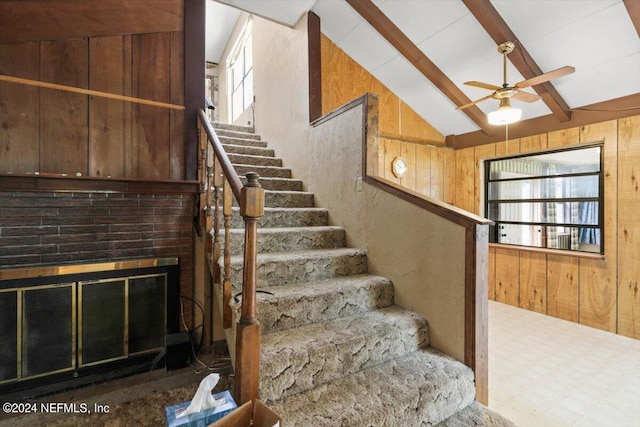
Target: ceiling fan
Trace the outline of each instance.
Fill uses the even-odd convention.
[[[498,52],[503,55],[503,82],[502,87],[486,83],[475,81],[466,82],[463,84],[485,89],[492,90],[491,94],[456,108],[460,110],[471,106],[490,98],[500,100],[500,106],[498,111],[517,110],[511,109],[510,102],[511,98],[530,103],[534,102],[542,98],[538,95],[524,91],[522,89],[543,83],[548,81],[574,72],[576,68],[569,66],[565,66],[557,69],[522,81],[511,86],[507,83],[507,55],[514,50],[515,45],[512,41],[507,41],[498,45]],[[504,120],[496,123],[492,123],[490,116],[489,120],[491,124],[505,124]],[[519,114],[517,119],[511,121],[511,122],[519,120]],[[518,114],[522,113],[518,110]]]

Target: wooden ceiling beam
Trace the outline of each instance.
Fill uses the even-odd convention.
[[[372,2],[368,0],[346,0],[348,4],[368,22],[373,28],[393,46],[419,71],[428,79],[458,107],[472,102],[426,55]],[[462,110],[486,135],[494,135],[496,130],[488,125],[486,116],[476,105]]]
[[[578,127],[632,116],[640,115],[640,93],[634,94],[573,109],[572,122],[558,122],[552,114],[522,121],[509,125],[509,139],[516,139],[574,127]],[[497,142],[504,140],[504,134],[499,137],[490,137],[479,131],[449,136],[447,145],[456,149],[460,149]]]
[[[622,0],[625,6],[633,24],[639,37],[640,37],[640,1],[636,0]]]
[[[525,79],[529,79],[544,73],[543,72],[495,8],[489,0],[461,0],[493,40],[498,45],[506,41],[511,41],[515,43],[517,47],[508,57],[511,62],[522,75]],[[571,111],[568,105],[550,82],[546,82],[533,87],[556,118],[561,122],[569,122],[571,119]],[[637,3],[637,0],[629,0],[629,2]]]

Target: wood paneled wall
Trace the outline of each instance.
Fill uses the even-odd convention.
[[[640,293],[637,288],[640,281],[640,216],[638,209],[640,205],[640,116],[600,123],[503,142],[456,150],[456,206],[480,214],[481,178],[481,164],[484,159],[600,141],[604,141],[605,208],[604,235],[605,259],[594,259],[498,247],[490,248],[490,298],[501,302],[601,329],[640,339]]]
[[[108,0],[98,3],[89,3],[79,0],[48,1],[44,0],[9,0],[0,2],[0,74],[184,105],[184,0],[159,0],[151,3],[140,0]],[[184,112],[49,89],[43,89],[12,83],[0,82],[0,173],[45,173],[105,177],[185,180],[184,129]]]
[[[0,173],[22,174],[34,172],[102,177],[120,177],[174,180],[184,180],[184,112],[78,94],[0,82]],[[0,73],[8,75],[178,104],[184,101],[182,31],[70,39],[0,45]]]
[[[353,60],[324,35],[321,36],[321,58],[322,114],[326,114],[366,93],[373,93],[379,95],[380,124],[379,128],[380,134],[393,137],[406,137],[417,138],[428,141],[435,145],[444,145],[445,137],[441,134],[367,71]]]
[[[456,192],[455,182],[456,174],[456,154],[454,150],[449,148],[380,137],[379,142],[379,155],[380,175],[386,179],[433,198],[452,204],[454,203]],[[396,178],[392,171],[392,162],[399,155],[407,162],[408,170],[405,176],[401,179]]]

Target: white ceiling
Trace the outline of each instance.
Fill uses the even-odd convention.
[[[235,8],[229,7],[213,1],[206,1],[206,28],[205,60],[208,62],[219,63],[222,54],[239,16],[241,11]]]
[[[551,82],[570,107],[575,108],[628,95],[640,93],[640,40],[622,0],[492,0],[490,1],[544,73],[566,65],[575,66],[576,72]],[[343,0],[223,0],[238,7],[292,26],[309,7],[320,17],[322,32],[344,51],[408,104],[420,115],[444,135],[468,133],[479,129],[476,125],[400,54]],[[464,85],[464,81],[477,80],[500,86],[502,82],[502,58],[496,49],[496,44],[462,2],[457,0],[373,0],[374,4],[406,34],[408,38],[472,100],[488,95],[489,91]],[[552,113],[542,101],[529,104],[512,99],[512,105],[522,109],[524,120]],[[508,69],[508,83],[513,84],[524,79],[509,62]],[[498,101],[490,99],[477,105],[486,113],[497,109]]]

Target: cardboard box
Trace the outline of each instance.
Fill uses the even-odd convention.
[[[223,398],[226,402],[219,406],[196,413],[180,417],[176,417],[176,412],[185,409],[189,406],[190,401],[185,402],[169,407],[165,408],[166,416],[166,423],[168,427],[205,427],[216,421],[238,407],[229,391],[224,391],[213,395],[216,400]]]
[[[208,427],[282,427],[282,422],[281,418],[267,407],[259,400],[245,403],[236,409],[232,411]]]

